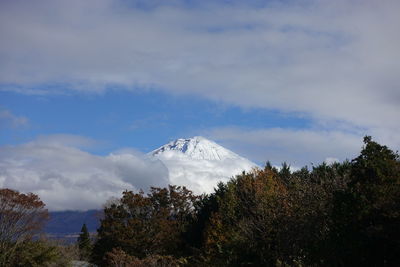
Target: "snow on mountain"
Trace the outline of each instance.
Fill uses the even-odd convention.
[[[225,182],[234,176],[244,171],[248,171],[257,166],[256,164],[217,144],[203,137],[198,136],[186,139],[178,139],[167,144],[147,154],[158,159],[165,164],[169,171],[170,184],[183,185],[197,193],[210,193],[219,181]]]

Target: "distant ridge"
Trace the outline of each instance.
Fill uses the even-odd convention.
[[[44,228],[44,231],[50,238],[61,239],[68,243],[72,243],[76,242],[78,236],[81,230],[83,224],[85,223],[88,229],[91,234],[95,234],[97,229],[100,225],[100,219],[102,212],[101,210],[89,210],[87,211],[59,211],[49,212],[50,217]]]

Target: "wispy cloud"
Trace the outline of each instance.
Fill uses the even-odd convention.
[[[29,123],[29,119],[23,116],[18,116],[14,114],[9,110],[0,108],[0,128],[8,127],[9,128],[13,128],[26,127]]]

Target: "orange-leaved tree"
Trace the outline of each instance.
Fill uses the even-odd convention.
[[[42,228],[48,217],[48,212],[45,208],[45,205],[38,196],[32,193],[25,194],[9,189],[0,189],[0,266],[4,266],[11,262],[16,255],[14,255],[19,246],[21,245],[26,241],[30,241]]]

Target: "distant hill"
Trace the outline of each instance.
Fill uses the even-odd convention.
[[[48,234],[52,236],[63,236],[68,235],[79,234],[83,223],[86,223],[89,232],[94,233],[97,229],[99,227],[101,210],[89,210],[87,211],[64,211],[50,212],[50,219],[43,230]]]

